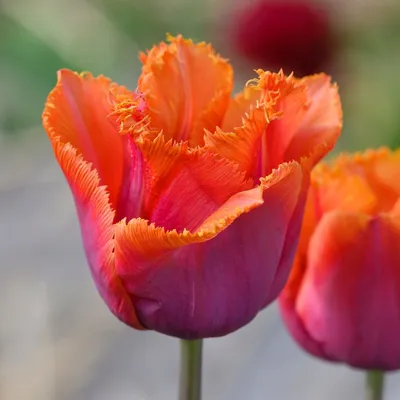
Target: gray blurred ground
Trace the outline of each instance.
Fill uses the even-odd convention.
[[[138,332],[126,327],[114,318],[100,299],[91,280],[82,251],[77,221],[69,190],[52,156],[51,149],[45,138],[33,131],[29,142],[10,145],[4,141],[0,145],[0,265],[1,269],[0,290],[0,400],[177,400],[178,341],[152,332]],[[363,375],[346,367],[326,364],[309,357],[296,347],[286,333],[274,306],[263,312],[248,326],[230,336],[205,341],[204,400],[354,400],[363,398]],[[387,400],[400,399],[400,376],[393,374],[388,379]]]

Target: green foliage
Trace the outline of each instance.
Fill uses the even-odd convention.
[[[26,2],[24,6],[8,8],[0,16],[0,85],[2,89],[0,99],[0,134],[14,134],[39,125],[44,102],[56,79],[56,71],[61,68],[70,68],[76,70],[89,70],[96,74],[102,73],[133,89],[140,69],[137,53],[164,39],[167,32],[174,34],[181,33],[196,40],[211,40],[205,3],[192,0],[170,0],[166,3],[159,0],[138,1],[132,0],[87,0],[81,3],[76,2],[70,4],[82,4],[82,10],[69,10],[71,14],[64,19],[58,12],[58,1],[53,6],[42,10],[35,9],[35,4],[47,4],[43,2]],[[400,114],[397,109],[400,102],[400,80],[397,75],[400,68],[400,25],[397,16],[388,15],[386,20],[378,24],[361,24],[356,29],[348,28],[341,44],[343,59],[339,73],[335,78],[339,81],[344,108],[345,124],[339,148],[352,150],[381,145],[400,146]],[[29,15],[46,16],[41,20],[29,19]]]

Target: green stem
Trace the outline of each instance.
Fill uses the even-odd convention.
[[[181,348],[180,377],[179,400],[201,400],[201,391],[202,369],[202,340],[180,340]]]
[[[385,377],[383,372],[376,370],[367,371],[366,380],[366,400],[383,400],[384,379]]]

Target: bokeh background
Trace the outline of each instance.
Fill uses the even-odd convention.
[[[326,70],[339,83],[343,102],[345,127],[336,151],[362,149],[384,145],[396,148],[400,143],[400,2],[396,0],[299,0],[295,8],[285,0],[279,1],[278,9],[271,6],[271,0],[0,0],[0,304],[0,400],[172,400],[177,398],[178,356],[178,341],[150,332],[143,333],[130,330],[116,320],[102,303],[91,280],[84,258],[71,195],[53,158],[51,149],[41,125],[41,114],[46,96],[55,83],[57,69],[65,67],[104,74],[134,90],[140,69],[137,53],[164,39],[167,32],[213,42],[219,52],[230,59],[235,68],[237,88],[254,76],[252,68],[276,69],[278,65],[297,74]],[[278,399],[285,400],[362,399],[363,373],[342,366],[327,364],[307,356],[290,339],[282,326],[276,308],[272,306],[261,313],[251,324],[228,337],[205,341],[204,400]],[[400,375],[390,373],[387,390],[387,400],[400,399]]]

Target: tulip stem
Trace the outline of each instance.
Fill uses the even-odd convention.
[[[181,349],[180,372],[180,383],[179,400],[201,400],[202,363],[202,340],[180,340]]]
[[[380,371],[376,370],[367,371],[366,380],[366,400],[383,400],[384,378],[384,373]]]

